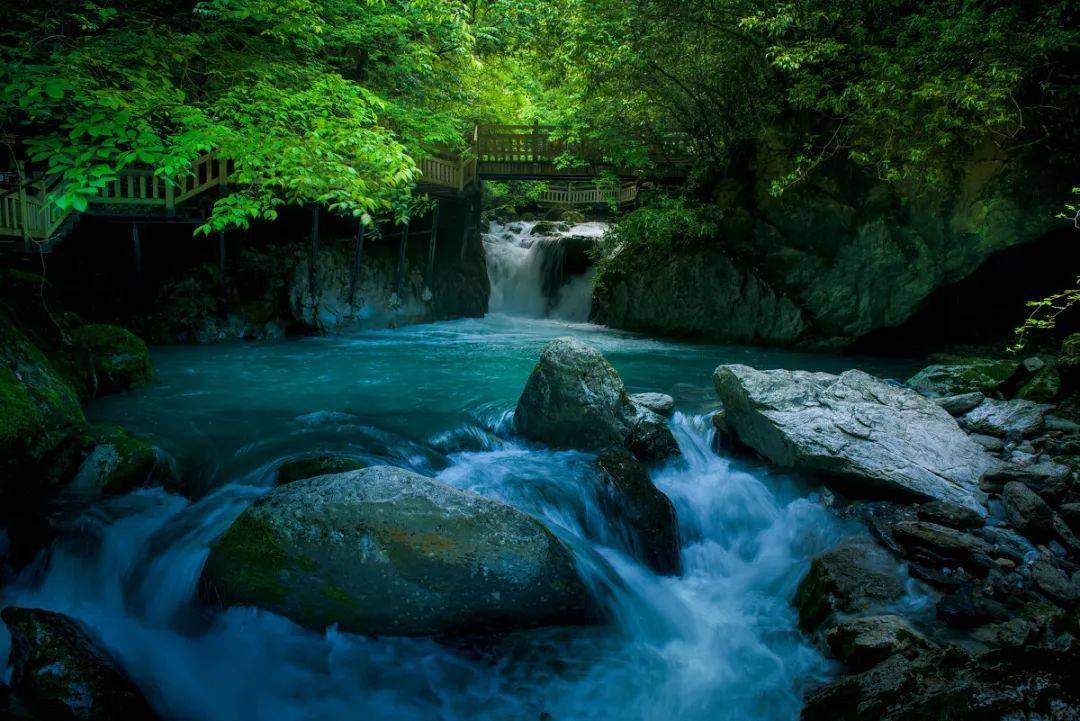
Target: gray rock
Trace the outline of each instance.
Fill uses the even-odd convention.
[[[606,517],[624,532],[626,545],[635,557],[660,574],[677,574],[680,570],[680,554],[678,524],[675,509],[668,497],[655,487],[646,468],[625,451],[613,450],[600,454],[597,463],[600,473],[600,503]]]
[[[1046,414],[1044,417],[1044,424],[1047,431],[1059,431],[1065,433],[1073,434],[1080,433],[1080,425],[1070,420],[1054,414]]]
[[[799,584],[794,601],[799,613],[800,628],[811,632],[834,613],[846,613],[865,612],[894,602],[904,594],[904,583],[895,562],[887,552],[868,538],[857,538],[848,540],[816,556],[812,562],[809,571]]]
[[[1020,400],[1003,401],[988,399],[980,405],[962,417],[960,423],[968,430],[1004,438],[1031,436],[1042,428],[1046,407],[1030,401]]]
[[[1023,360],[1022,365],[1027,372],[1034,374],[1047,367],[1047,362],[1038,356],[1032,356]]]
[[[947,397],[975,393],[990,394],[997,390],[1015,374],[1019,366],[1016,361],[978,358],[928,366],[908,380],[907,384],[921,394],[936,397]]]
[[[970,438],[976,443],[988,451],[994,453],[1001,451],[1004,447],[1004,443],[1002,439],[997,437],[978,433],[971,433]]]
[[[384,466],[302,480],[278,487],[249,507],[213,545],[199,585],[203,600],[228,605],[252,605],[284,615],[303,625],[320,630],[335,623],[352,632],[412,635],[477,633],[586,622],[593,618],[591,599],[577,573],[571,553],[538,521],[510,507],[405,470]]]
[[[666,394],[653,392],[631,394],[629,397],[632,403],[645,408],[663,417],[670,417],[674,414],[675,408],[675,401],[671,396]]]
[[[973,534],[936,524],[923,521],[903,521],[892,526],[892,535],[900,546],[904,555],[915,563],[934,569],[962,566],[970,570],[977,570],[981,575],[994,566],[992,546]]]
[[[973,530],[972,534],[990,545],[992,555],[999,559],[1004,558],[1009,560],[1016,564],[1022,563],[1027,555],[1036,550],[1030,541],[1013,530],[1002,526],[985,526],[985,527]]]
[[[1047,503],[1023,483],[1012,481],[1004,486],[1002,497],[1006,521],[1015,529],[1035,540],[1046,540],[1054,534],[1053,521],[1053,511]]]
[[[897,387],[855,370],[836,375],[781,370],[759,371],[742,365],[720,366],[713,376],[729,422],[741,441],[779,465],[821,474],[827,479],[845,480],[847,489],[861,495],[885,493],[905,497],[944,500],[984,513],[978,483],[983,474],[998,463],[959,428],[955,420],[936,404],[907,389]]]
[[[516,431],[523,436],[555,447],[600,450],[611,447],[630,448],[640,460],[659,460],[677,453],[677,445],[667,425],[659,415],[632,402],[619,375],[598,351],[576,339],[567,337],[553,340],[544,349],[527,382],[516,409],[514,419]]]
[[[1022,618],[1013,618],[1006,621],[984,625],[974,630],[971,634],[972,638],[988,646],[1001,648],[1022,646],[1030,637],[1032,630],[1030,622]]]
[[[1065,503],[1058,508],[1058,512],[1069,528],[1076,532],[1080,532],[1080,503]]]
[[[1037,587],[1053,600],[1067,606],[1071,606],[1080,600],[1080,587],[1049,560],[1044,558],[1037,561],[1031,566],[1031,576]]]
[[[917,511],[918,517],[923,520],[958,529],[978,528],[985,524],[985,517],[981,514],[968,507],[942,501],[933,501],[920,505]]]
[[[1057,503],[1066,495],[1071,484],[1071,470],[1068,466],[1048,461],[1043,461],[1025,466],[1010,464],[1003,464],[986,474],[983,485],[986,490],[993,492],[1000,492],[1008,482],[1020,482],[1033,490],[1051,503]]]
[[[158,718],[140,691],[111,655],[93,640],[79,623],[64,615],[44,610],[8,607],[1,614],[11,634],[11,687],[18,701],[31,713],[49,721],[152,721]]]
[[[280,485],[307,478],[358,470],[368,466],[363,461],[349,456],[330,454],[313,454],[288,459],[277,469],[276,484]]]
[[[972,410],[977,407],[985,400],[985,396],[982,392],[974,392],[940,398],[935,398],[934,401],[953,417],[962,415]]]
[[[896,615],[880,615],[843,621],[826,633],[826,640],[835,657],[848,666],[858,670],[867,669],[897,653],[909,654],[935,647],[934,643],[909,625],[907,621]]]

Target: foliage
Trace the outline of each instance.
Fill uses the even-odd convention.
[[[539,181],[515,181],[501,182],[493,181],[484,184],[484,192],[483,205],[486,213],[492,217],[512,217],[518,215],[522,210],[535,204],[541,195],[549,186],[547,182]]]
[[[612,280],[639,268],[655,268],[665,263],[673,253],[715,239],[719,233],[722,217],[715,205],[698,204],[681,197],[662,196],[648,205],[631,212],[621,218],[619,224],[611,225],[594,250],[597,261],[596,287],[602,288]]]

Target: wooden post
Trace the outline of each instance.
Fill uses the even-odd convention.
[[[399,254],[396,277],[396,291],[399,301],[402,302],[402,298],[405,264],[406,252],[409,233],[409,222],[407,219],[403,225],[399,249]]]
[[[227,248],[226,235],[224,231],[219,231],[218,236],[219,264],[219,289],[220,293],[219,302],[219,313],[221,318],[225,319],[228,315],[229,310],[228,306],[229,288],[227,266]]]
[[[350,283],[348,301],[351,308],[355,309],[355,295],[360,276],[363,261],[364,245],[366,230],[364,223],[360,222],[355,238],[354,245],[354,253],[353,262],[350,269]]]
[[[319,236],[319,205],[312,205],[311,234],[310,239],[308,268],[309,292],[313,310],[316,305],[317,279],[316,267],[318,254]]]
[[[432,222],[429,243],[426,276],[427,285],[429,289],[432,287],[434,270],[435,254],[441,202],[437,200],[432,212]]]
[[[539,162],[540,164],[539,153],[540,140],[539,131],[539,120],[535,118],[533,125],[532,151],[533,163],[535,164],[534,171],[539,173]]]
[[[25,183],[20,183],[18,196],[20,208],[20,216],[22,228],[22,235],[26,252],[29,253],[30,249],[30,242],[31,238],[29,216],[28,197]]]
[[[142,252],[140,232],[140,225],[137,223],[132,223],[132,237],[134,264],[136,276],[136,285],[140,299],[142,299],[144,284]]]
[[[162,181],[165,185],[164,191],[165,197],[166,216],[172,217],[175,213],[175,189],[171,180],[163,177]]]

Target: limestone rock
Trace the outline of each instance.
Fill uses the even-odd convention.
[[[1046,408],[1030,401],[1020,400],[1003,401],[988,399],[961,418],[961,425],[973,432],[986,434],[1004,438],[1030,436],[1037,432],[1042,426]]]
[[[1016,361],[976,358],[928,366],[907,381],[908,385],[923,395],[938,397],[946,397],[976,393],[989,394],[994,392],[1011,379],[1020,366]]]
[[[619,375],[598,351],[572,337],[554,339],[543,350],[538,363],[530,375],[517,406],[514,417],[515,429],[521,435],[556,447],[598,451],[611,447],[629,448],[639,459],[649,461],[666,458],[677,453],[677,443],[663,419],[653,411],[632,402]]]
[[[953,416],[960,416],[972,410],[977,407],[985,400],[985,395],[977,391],[975,392],[967,393],[939,398],[934,399],[936,403]]]
[[[941,407],[912,391],[889,384],[857,370],[837,375],[784,370],[758,371],[743,365],[720,366],[713,376],[729,422],[742,442],[779,465],[820,474],[827,480],[843,481],[849,490],[860,495],[882,494],[948,501],[984,513],[978,483],[983,474],[998,463],[967,436]]]
[[[50,721],[152,721],[158,718],[151,709],[143,695],[108,652],[101,648],[78,623],[65,615],[43,610],[9,607],[1,615],[11,634],[12,689],[18,700],[32,713]]]
[[[626,532],[628,546],[636,557],[659,574],[677,574],[680,569],[680,555],[678,525],[675,509],[671,502],[652,482],[645,467],[636,461],[626,452],[616,450],[602,453],[597,462],[601,475],[600,502],[606,516]]]
[[[540,522],[508,506],[401,469],[384,466],[296,481],[276,488],[247,509],[213,546],[199,585],[202,599],[227,605],[253,605],[281,614],[316,630],[335,623],[352,632],[409,635],[486,633],[542,626],[585,623],[593,619],[593,606],[569,551]]]
[[[629,397],[632,403],[645,408],[665,418],[671,417],[674,413],[675,409],[675,401],[671,396],[666,394],[653,392],[631,394]]]
[[[855,537],[816,556],[807,575],[799,583],[794,602],[799,612],[800,627],[807,631],[814,631],[826,618],[835,613],[865,612],[897,600],[904,594],[904,584],[895,562],[887,552],[868,538]]]

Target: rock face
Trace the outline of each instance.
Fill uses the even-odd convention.
[[[353,632],[406,635],[483,633],[551,625],[585,623],[592,619],[592,604],[568,550],[538,521],[509,507],[399,468],[373,467],[353,472],[302,480],[280,486],[248,508],[213,546],[199,585],[203,600],[230,605],[252,605],[281,614],[315,630],[334,624]]]
[[[121,392],[144,385],[153,377],[153,367],[146,344],[139,338],[121,327],[105,324],[91,324],[76,329],[73,335],[73,343],[87,353],[91,359],[96,380],[95,387],[100,394]]]
[[[977,484],[984,473],[998,463],[971,440],[944,409],[910,390],[898,388],[854,369],[838,376],[798,371],[760,371],[741,365],[720,366],[714,374],[715,386],[725,407],[727,420],[741,441],[778,465],[808,471],[844,481],[848,488],[860,494],[885,494],[947,501],[985,513]]]
[[[680,237],[659,262],[630,248],[618,271],[597,288],[594,306],[597,319],[609,326],[730,342],[790,344],[801,340],[842,344],[878,329],[898,326],[912,316],[935,290],[966,278],[994,253],[1036,240],[1052,230],[1060,190],[1072,180],[1032,169],[1045,166],[1041,159],[1029,164],[986,147],[956,167],[955,192],[914,196],[838,159],[817,170],[814,179],[775,198],[769,195],[769,182],[789,169],[774,147],[763,144],[744,177],[729,178],[714,197],[725,216],[719,236],[700,243]]]
[[[516,431],[523,436],[555,447],[588,450],[602,450],[611,447],[628,448],[642,461],[662,460],[678,453],[678,447],[664,419],[647,408],[633,403],[616,371],[599,352],[578,340],[566,337],[551,341],[543,350],[538,363],[532,372],[516,408],[514,422]]]
[[[647,469],[623,451],[608,451],[600,455],[597,461],[601,474],[600,502],[606,516],[625,531],[627,546],[639,560],[659,574],[677,574],[680,569],[680,554],[678,524],[674,507],[671,502],[650,480]]]
[[[996,391],[1016,374],[1020,366],[1017,361],[978,358],[928,366],[907,381],[908,385],[921,394],[934,397],[948,397],[975,393],[990,394]]]
[[[865,612],[898,600],[904,593],[904,586],[896,564],[886,551],[875,544],[871,539],[856,537],[848,540],[814,558],[809,571],[798,587],[794,602],[799,612],[799,624],[805,631],[812,631],[834,613]]]
[[[76,622],[64,615],[42,610],[9,607],[3,610],[2,617],[11,634],[12,689],[19,702],[30,712],[43,720],[56,721],[152,721],[158,718],[140,691],[106,651],[96,644]]]

